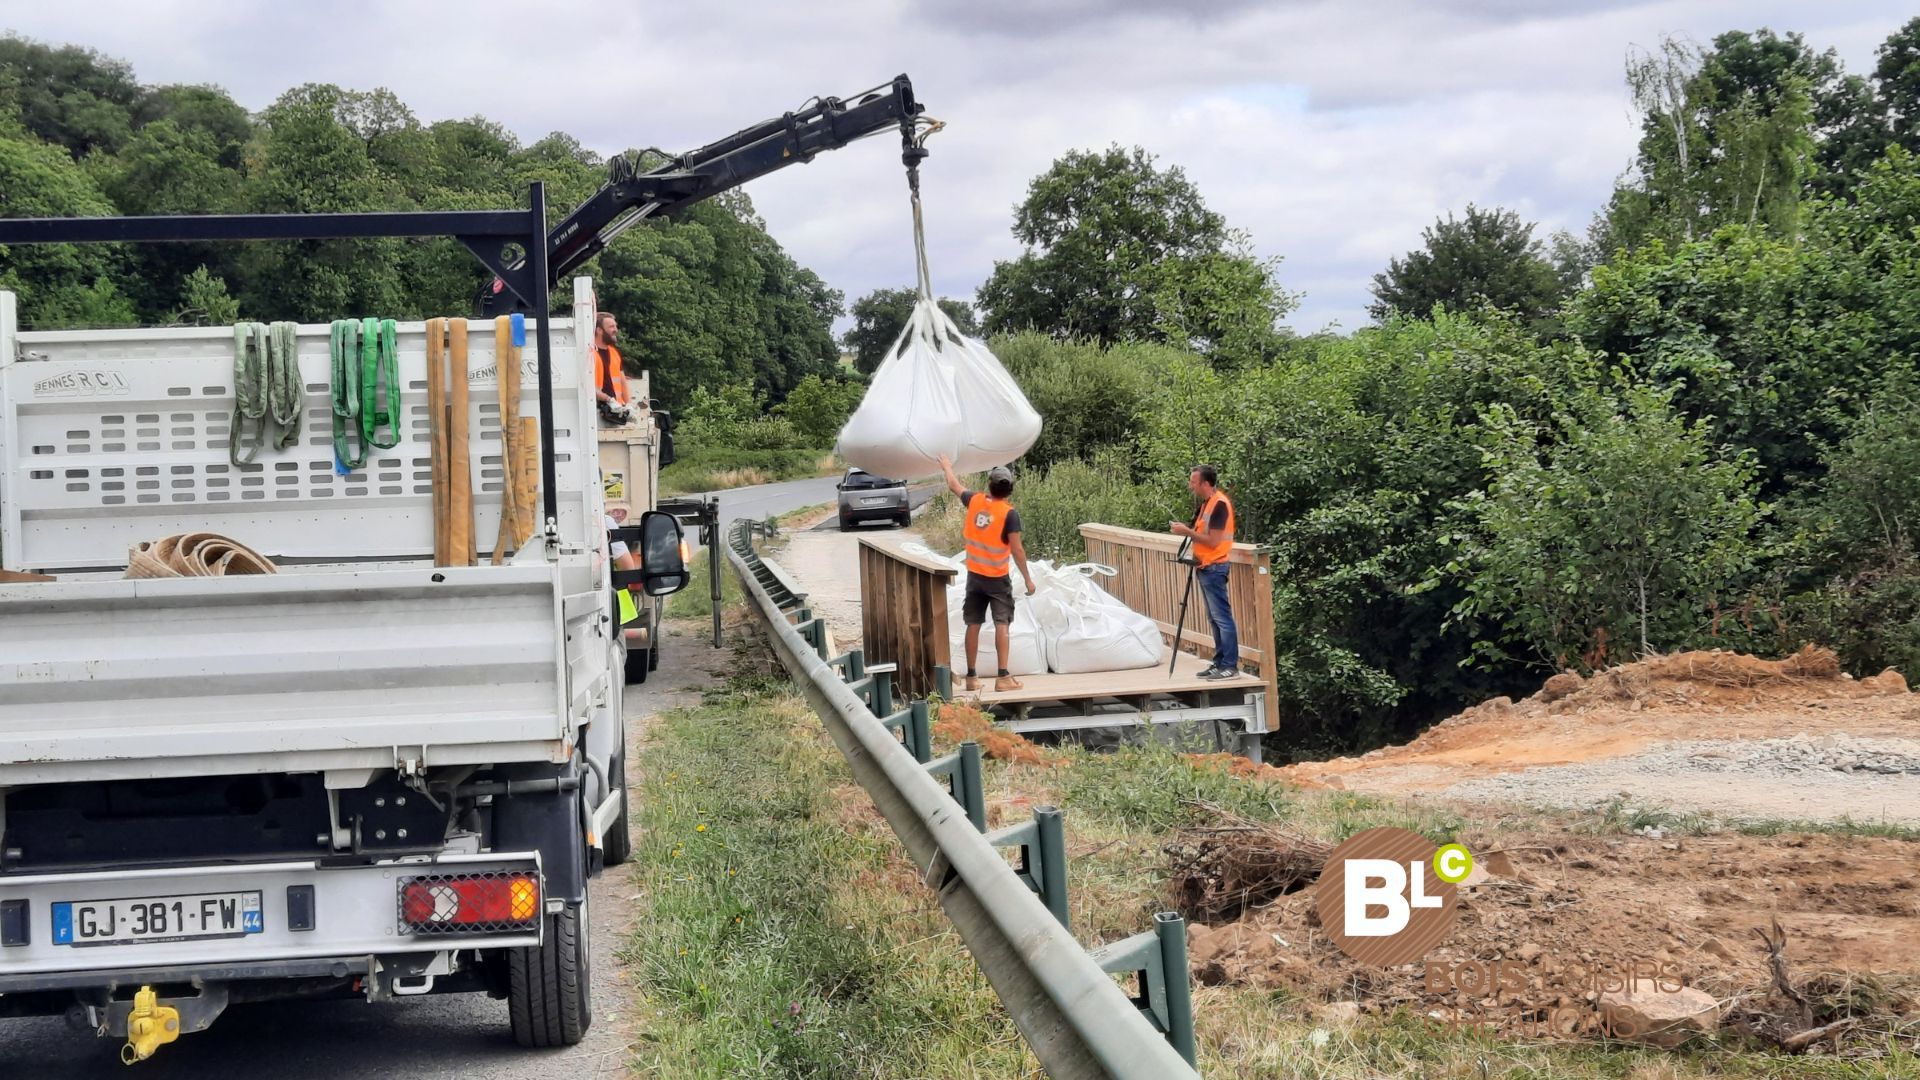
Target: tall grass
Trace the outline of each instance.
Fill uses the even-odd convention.
[[[663,496],[716,491],[788,480],[831,475],[838,471],[838,461],[830,451],[813,449],[750,449],[722,447],[691,449],[680,453],[673,464],[661,470],[659,484]]]
[[[633,790],[640,843],[633,876],[644,907],[626,953],[638,970],[642,1004],[634,1065],[642,1075],[664,1078],[764,1076],[840,1078],[944,1077],[1038,1078],[1039,1072],[1008,1017],[887,830],[872,814],[816,719],[798,697],[747,687],[705,707],[668,714],[655,724],[637,759],[645,780]]]

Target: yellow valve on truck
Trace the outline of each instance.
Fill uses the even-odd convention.
[[[157,995],[149,986],[144,986],[135,995],[127,1026],[128,1041],[121,1053],[123,1062],[130,1065],[151,1057],[161,1045],[175,1041],[179,1037],[180,1023],[178,1011],[171,1007],[158,1004]]]

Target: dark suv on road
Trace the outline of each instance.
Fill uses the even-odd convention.
[[[841,531],[849,530],[863,522],[883,520],[905,527],[910,521],[911,513],[907,487],[904,481],[875,476],[857,468],[850,468],[838,485],[838,520]]]

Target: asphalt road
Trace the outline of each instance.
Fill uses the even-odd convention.
[[[835,501],[839,476],[790,481],[735,489],[714,493],[720,501],[720,522],[723,532],[737,519],[762,520],[806,507]]]
[[[0,1080],[82,1080],[137,1077],[141,1080],[240,1080],[257,1077],[273,1080],[590,1080],[631,1075],[631,973],[618,960],[637,893],[628,868],[615,868],[591,883],[593,1025],[582,1044],[561,1050],[523,1051],[512,1040],[505,1003],[480,994],[436,995],[374,1006],[359,1001],[291,1002],[232,1006],[205,1032],[184,1036],[130,1071],[118,1058],[123,1043],[72,1030],[63,1019],[0,1020]],[[704,624],[674,629],[661,666],[644,686],[629,686],[624,709],[632,749],[646,720],[664,710],[693,703],[724,661],[698,638]]]

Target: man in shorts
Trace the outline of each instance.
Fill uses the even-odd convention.
[[[976,663],[981,626],[990,608],[995,626],[994,640],[998,663],[995,691],[1019,690],[1022,684],[1009,673],[1008,664],[1015,599],[1011,583],[1011,568],[1018,565],[1029,596],[1035,592],[1023,545],[1019,515],[1009,500],[1014,486],[1012,472],[1003,466],[990,470],[986,492],[967,490],[955,474],[950,461],[944,454],[939,460],[949,489],[959,497],[965,514],[965,561],[969,572],[962,612],[965,623],[966,671],[963,688],[972,692],[979,689]]]

